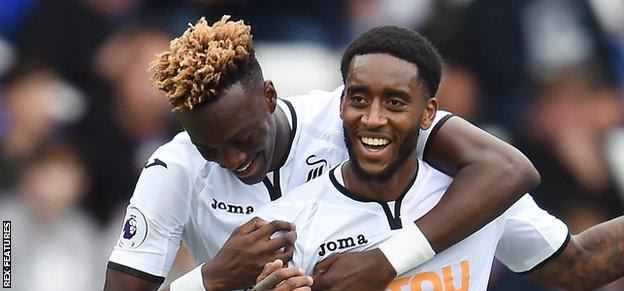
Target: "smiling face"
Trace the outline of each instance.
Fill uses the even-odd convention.
[[[224,90],[222,95],[217,101],[189,111],[181,111],[177,112],[178,117],[199,151],[206,160],[216,162],[222,167],[228,169],[242,181],[247,184],[252,184],[260,182],[268,172],[272,161],[275,146],[276,134],[276,125],[272,114],[276,107],[276,93],[271,83],[267,82],[247,86],[238,81],[231,88]]]
[[[373,53],[355,56],[351,62],[345,80],[345,90],[341,104],[341,116],[344,122],[344,133],[352,167],[358,178],[382,182],[394,175],[404,162],[410,160],[416,161],[415,149],[420,128],[428,128],[433,120],[437,106],[436,99],[425,97],[418,74],[418,69],[416,65],[388,54]]]

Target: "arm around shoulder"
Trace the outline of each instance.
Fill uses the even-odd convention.
[[[561,253],[541,266],[527,273],[531,278],[571,290],[592,290],[624,276],[624,215],[615,219],[599,224],[576,235],[572,236],[568,245]]]
[[[528,158],[517,149],[459,117],[453,116],[431,134],[424,149],[424,159],[437,169],[454,176],[453,181],[436,207],[415,222],[429,240],[434,250],[440,252],[475,232],[500,215],[527,192],[537,187],[540,181],[540,175]]]
[[[429,137],[423,150],[423,156],[424,160],[439,170],[453,176],[459,174],[466,168],[472,166],[489,166],[505,175],[510,184],[517,184],[516,188],[521,190],[516,194],[518,199],[525,193],[535,189],[539,184],[541,180],[539,173],[529,159],[521,152],[511,145],[490,134],[460,117],[454,115],[441,125]]]

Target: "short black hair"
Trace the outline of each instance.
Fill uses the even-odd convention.
[[[415,64],[418,69],[418,74],[422,82],[423,88],[428,98],[435,97],[441,80],[442,70],[442,61],[441,57],[430,41],[418,33],[410,29],[396,26],[382,26],[368,30],[349,43],[342,57],[341,64],[341,71],[343,82],[345,82],[351,61],[357,55],[373,54],[376,53],[389,54],[393,56]]]

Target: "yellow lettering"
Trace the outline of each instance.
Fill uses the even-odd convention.
[[[432,272],[424,272],[416,275],[417,276],[412,277],[411,286],[411,290],[414,291],[422,291],[422,284],[425,282],[429,282],[432,284],[433,288],[434,291],[443,291],[442,287],[442,283],[441,279],[436,273]]]
[[[407,277],[403,278],[398,278],[392,281],[388,286],[387,290],[392,291],[401,291],[401,287],[406,286],[404,285],[409,285],[410,277]]]
[[[445,291],[468,291],[470,276],[470,270],[468,261],[465,260],[460,263],[461,275],[461,283],[460,288],[455,288],[454,282],[454,278],[452,269],[450,266],[446,266],[442,269],[445,287]]]
[[[469,261],[465,260],[459,263],[461,279],[460,287],[456,289],[454,277],[458,274],[454,274],[453,269],[450,265],[442,267],[442,278],[436,273],[432,271],[420,273],[410,277],[397,278],[390,283],[385,291],[402,291],[404,287],[408,287],[409,286],[412,291],[423,291],[423,284],[430,284],[434,291],[468,291],[470,286],[470,265]]]

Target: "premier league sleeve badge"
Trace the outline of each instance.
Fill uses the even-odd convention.
[[[131,249],[139,247],[145,240],[147,236],[148,226],[145,217],[141,211],[135,207],[132,206],[128,208],[124,221],[123,227],[118,242],[118,246],[122,248]]]

